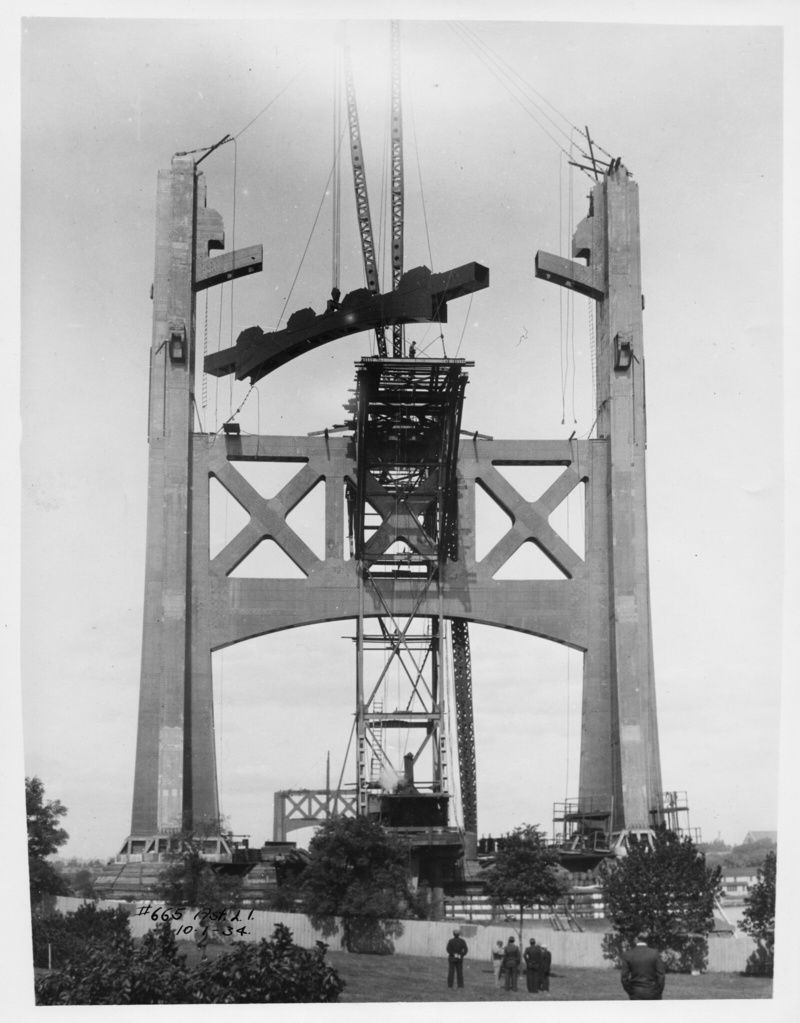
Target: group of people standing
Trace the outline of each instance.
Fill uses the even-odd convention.
[[[518,990],[518,978],[524,961],[527,989],[531,994],[549,990],[550,967],[552,959],[550,951],[531,938],[528,946],[522,954],[512,935],[504,947],[502,940],[497,942],[493,955],[493,960],[495,971],[495,982],[498,987],[503,980],[505,990]]]
[[[531,994],[549,990],[549,980],[552,957],[548,949],[538,943],[532,938],[523,955],[516,941],[515,937],[511,936],[505,946],[502,941],[498,941],[493,954],[493,962],[496,987],[503,981],[506,990],[518,991],[518,979],[524,961],[527,989]],[[446,947],[448,959],[448,987],[452,988],[455,982],[458,988],[463,988],[463,960],[469,950],[461,934],[460,929],[456,928]]]
[[[550,951],[531,938],[523,955],[513,935],[506,944],[498,940],[492,954],[496,987],[504,980],[505,990],[517,991],[519,974],[524,964],[528,993],[548,991],[552,957]],[[623,987],[631,1000],[661,1000],[664,987],[665,966],[658,952],[648,946],[646,937],[641,935],[636,938],[633,947],[621,955],[621,981]],[[463,961],[469,949],[458,927],[446,947],[448,958],[448,987],[452,988],[455,981],[459,989],[463,987]]]

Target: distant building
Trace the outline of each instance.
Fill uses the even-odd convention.
[[[777,843],[777,831],[750,831],[745,836],[743,844],[748,844],[760,841],[767,840]]]
[[[759,868],[755,867],[737,867],[724,869],[721,878],[724,897],[735,900],[744,898],[758,878]]]

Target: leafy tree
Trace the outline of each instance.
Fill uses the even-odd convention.
[[[83,867],[76,870],[72,875],[68,877],[68,883],[72,893],[78,897],[90,899],[95,899],[98,897],[94,885],[96,874],[88,868]]]
[[[722,861],[723,868],[751,867],[760,868],[764,864],[767,854],[776,851],[776,844],[771,838],[765,838],[735,846],[727,853]]]
[[[180,837],[179,850],[172,854],[166,866],[160,873],[156,889],[157,897],[164,900],[169,908],[191,907],[208,909],[215,912],[228,909],[235,909],[241,904],[242,892],[242,878],[238,875],[225,874],[204,858],[201,852],[203,837],[186,831]]]
[[[776,877],[777,855],[775,851],[769,851],[766,856],[763,867],[759,870],[756,883],[752,886],[745,900],[745,909],[738,927],[757,942],[757,948],[748,959],[746,973],[772,977],[774,968]]]
[[[485,874],[485,890],[495,904],[512,904],[519,909],[519,930],[521,942],[524,914],[524,910],[535,905],[545,905],[551,907],[567,893],[568,883],[560,872],[557,852],[546,846],[544,837],[537,826],[523,825],[504,837],[497,853],[495,863]]]
[[[324,962],[326,946],[318,942],[315,950],[305,950],[294,944],[290,930],[282,925],[277,926],[271,940],[262,939],[258,944],[238,943],[232,952],[188,968],[185,955],[179,954],[174,934],[168,922],[161,922],[135,947],[129,933],[117,934],[109,941],[88,940],[79,954],[68,960],[62,969],[35,981],[37,1005],[96,1005],[217,1003],[314,1002],[335,1002],[344,986],[336,971]]]
[[[38,901],[45,895],[67,895],[68,888],[64,880],[52,864],[46,859],[68,840],[68,834],[59,824],[60,818],[67,814],[67,809],[57,800],[44,801],[44,787],[41,780],[35,776],[25,778],[28,849],[29,883],[31,902]]]
[[[391,937],[402,930],[397,918],[418,914],[416,899],[410,888],[407,849],[379,824],[364,817],[330,819],[323,824],[309,844],[309,863],[302,875],[298,888],[302,909],[324,933],[335,933],[334,916],[342,919],[344,945],[350,951],[366,950],[383,952],[392,951]]]
[[[82,898],[96,900],[98,896],[94,884],[97,877],[104,869],[102,860],[71,857],[65,860],[56,857],[52,862],[68,887],[68,894]]]
[[[703,855],[689,838],[681,838],[672,831],[661,829],[654,833],[652,849],[645,841],[632,845],[625,857],[602,866],[600,874],[607,914],[612,920],[615,932],[605,936],[603,944],[605,958],[617,959],[624,948],[630,946],[638,934],[648,934],[649,943],[661,951],[668,969],[679,972],[706,968],[708,951],[707,935],[712,928],[715,901],[721,890],[720,867],[709,868]]]

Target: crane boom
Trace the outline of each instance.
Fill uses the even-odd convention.
[[[379,294],[379,277],[376,259],[369,203],[354,84],[349,47],[345,46],[345,81],[351,154],[357,215],[367,287],[371,294]],[[378,351],[381,357],[387,357],[387,352],[384,328],[381,324],[375,328]]]
[[[391,203],[392,219],[391,224],[392,254],[392,289],[397,290],[403,271],[404,193],[401,85],[400,30],[398,21],[391,21]],[[403,357],[403,329],[401,324],[393,324],[393,357]]]

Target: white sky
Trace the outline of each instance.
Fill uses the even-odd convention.
[[[264,244],[265,270],[209,299],[209,350],[229,344],[246,325],[276,326],[330,171],[332,124],[330,89],[335,23],[70,20],[26,22],[22,50],[22,470],[22,686],[25,769],[69,807],[67,855],[110,857],[128,832],[132,795],[143,593],[147,456],[146,429],[156,175],[172,155],[241,131],[282,89],[286,90],[237,141],[205,160],[209,204],[225,216],[228,243],[237,245]],[[781,38],[779,28],[716,25],[735,8],[737,21],[786,21],[783,5],[709,5],[707,25],[554,23],[550,5],[530,5],[552,22],[471,21],[473,32],[556,108],[626,163],[640,185],[648,399],[648,483],[654,644],[664,787],[688,791],[694,827],[738,843],[748,830],[777,828],[783,566],[783,158]],[[563,251],[569,223],[585,215],[588,180],[569,171],[555,146],[446,23],[409,20],[403,26],[407,212],[406,267],[430,262],[420,200],[420,172],[435,271],[475,259],[491,267],[492,287],[484,293],[451,304],[446,347],[472,360],[463,425],[500,437],[553,438],[587,434],[592,423],[586,302],[576,301],[574,338],[564,347],[559,289],[533,278],[535,250]],[[215,659],[222,807],[235,831],[269,839],[274,789],[323,785],[327,750],[338,774],[353,712],[353,656],[346,623],[280,634],[233,648]],[[552,802],[576,794],[581,660],[560,647],[509,632],[473,627],[480,833],[500,832],[525,821],[550,829]],[[367,334],[307,355],[262,382],[239,417],[245,431],[302,434],[339,421]],[[375,224],[388,105],[388,24],[372,22],[354,28],[357,88]],[[330,287],[330,209],[326,206],[286,311],[323,304]],[[362,285],[349,173],[345,166],[343,291]],[[215,430],[247,391],[210,378],[204,426]],[[574,340],[577,372],[564,379],[561,365]],[[198,340],[203,341],[204,297],[198,301]]]

